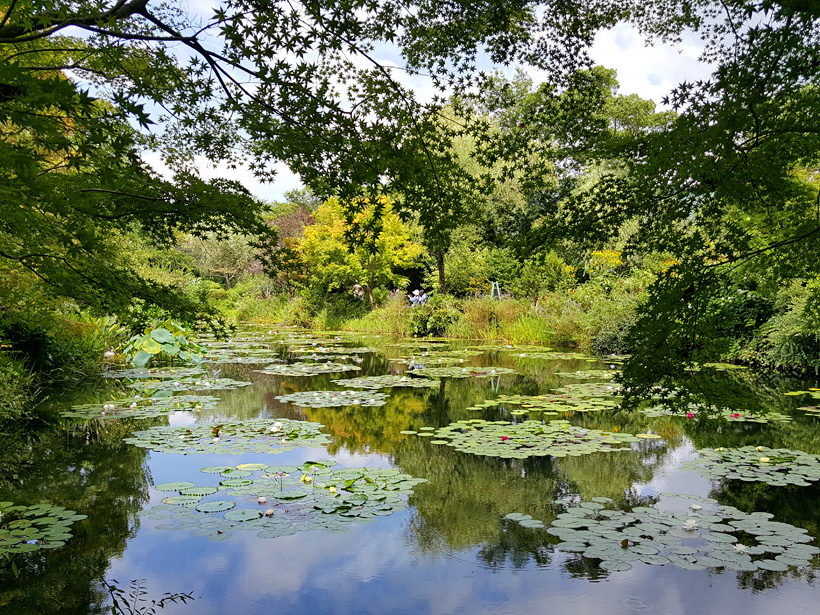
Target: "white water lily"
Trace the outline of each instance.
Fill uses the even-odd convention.
[[[748,550],[748,546],[744,544],[740,543],[735,543],[733,546],[736,552],[740,553],[744,553]]]
[[[693,531],[697,529],[699,525],[697,519],[693,519],[689,518],[683,523],[682,528],[687,531]]]
[[[715,449],[714,448],[715,452],[721,453],[724,452],[724,448],[723,447],[719,447]]]
[[[262,496],[258,497],[257,501],[259,504],[263,504],[267,503],[267,499],[265,496]]]
[[[766,463],[770,462],[770,458],[766,457],[762,457],[758,460],[762,463]]]
[[[697,504],[693,504],[689,507],[694,511],[698,511],[702,509],[702,506],[701,506]]]
[[[756,453],[757,452],[761,452],[765,449],[763,448],[765,447],[759,446],[755,448]]]

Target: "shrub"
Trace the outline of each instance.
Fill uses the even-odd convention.
[[[21,361],[17,360],[6,354],[0,352],[0,420],[9,418],[13,419],[26,416],[36,396],[35,379],[33,375]]]
[[[462,312],[458,309],[456,299],[448,295],[434,295],[426,305],[411,308],[410,329],[413,335],[419,336],[432,335],[442,335],[456,322],[463,317]]]

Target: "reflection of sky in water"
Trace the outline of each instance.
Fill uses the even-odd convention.
[[[106,577],[120,579],[145,578],[153,597],[166,592],[191,591],[197,600],[187,605],[167,605],[162,614],[219,614],[246,613],[311,614],[510,614],[626,614],[636,612],[688,615],[706,613],[747,615],[772,612],[787,603],[789,615],[817,613],[805,592],[813,590],[804,580],[783,579],[780,588],[759,592],[738,588],[737,573],[683,571],[672,566],[635,565],[634,569],[593,580],[583,577],[573,578],[561,564],[575,556],[553,552],[551,564],[540,568],[531,563],[518,571],[507,563],[493,569],[482,563],[478,556],[481,545],[454,553],[420,554],[407,524],[415,512],[412,508],[365,525],[355,525],[345,534],[312,531],[275,539],[258,539],[253,531],[236,531],[227,541],[215,542],[186,530],[156,530],[157,521],[141,518],[139,531],[121,558],[113,561]],[[150,454],[150,468],[154,484],[174,480],[191,480],[201,484],[215,483],[219,476],[198,472],[206,465],[258,462],[295,465],[317,457],[317,450],[301,449],[278,455],[223,456]],[[692,457],[694,450],[688,442],[676,449],[648,483],[634,485],[643,495],[671,492],[708,495],[710,485],[695,472],[674,471],[680,462]],[[340,465],[389,467],[387,458],[376,455],[352,455],[342,452],[334,457]],[[152,492],[151,504],[158,503],[168,493]]]
[[[618,615],[639,612],[667,615],[768,615],[779,610],[792,615],[816,614],[815,585],[797,573],[755,573],[776,580],[771,588],[760,590],[740,586],[740,572],[685,571],[673,566],[651,566],[635,562],[633,570],[589,577],[595,560],[587,560],[587,570],[577,568],[580,557],[547,549],[547,561],[537,564],[532,557],[516,569],[510,552],[471,538],[461,543],[471,546],[450,551],[418,533],[419,526],[432,533],[440,530],[431,518],[420,524],[415,507],[339,533],[312,531],[274,539],[257,538],[255,531],[234,531],[227,541],[213,542],[188,530],[156,530],[164,522],[140,517],[138,530],[119,559],[113,560],[105,576],[125,588],[130,579],[144,579],[153,599],[167,592],[192,592],[196,600],[188,605],[170,604],[160,611],[163,615],[301,614],[516,615]],[[566,383],[555,373],[597,367],[581,360],[543,362],[501,353],[467,361],[518,368],[520,375],[491,380],[447,381],[446,404],[438,399],[439,391],[392,392],[396,407],[352,411],[334,424],[335,414],[325,414],[326,422],[363,451],[381,444],[389,453],[350,453],[347,442],[331,457],[342,467],[393,467],[394,462],[407,465],[421,450],[411,448],[414,440],[391,440],[400,429],[482,416],[465,408],[497,393],[537,394]],[[298,390],[334,388],[330,381],[340,375],[291,380],[257,375],[251,367],[243,367],[230,375],[253,380],[256,386],[216,393],[221,399],[218,409],[198,416],[179,412],[170,416],[170,424],[180,426],[216,420],[278,416],[303,419],[307,412],[275,400],[273,396]],[[458,511],[443,507],[439,514],[462,515],[441,525],[460,530],[465,519],[473,521],[479,512],[498,509],[499,501],[482,500],[479,466],[515,493],[522,503],[529,488],[552,486],[551,464],[543,460],[515,470],[516,483],[497,463],[459,455],[445,459],[443,480],[463,480],[473,498],[455,492],[450,496]],[[153,484],[188,480],[200,485],[216,485],[221,477],[199,472],[205,466],[250,463],[297,466],[306,461],[328,459],[326,449],[302,448],[280,454],[216,455],[149,453],[148,464]],[[650,470],[630,486],[638,496],[655,498],[663,492],[709,496],[713,485],[696,472],[679,470],[680,464],[696,455],[692,444],[685,436],[663,455],[643,457]],[[604,467],[594,487],[611,483],[619,489],[624,477],[637,475],[626,458],[606,457],[612,465],[566,461],[570,485],[584,474]],[[404,369],[381,358],[366,356],[360,376]],[[657,504],[659,509],[686,508],[692,501],[665,497]],[[494,568],[485,562],[483,550],[498,548],[503,551]],[[151,490],[149,507],[172,494]],[[378,423],[389,410],[394,424]],[[426,499],[426,511],[437,511],[434,500]],[[542,497],[551,501],[557,495],[547,490]],[[595,421],[595,414],[577,419]],[[437,469],[415,462],[417,468]],[[553,464],[560,475],[562,463]],[[253,506],[239,499],[239,506]]]

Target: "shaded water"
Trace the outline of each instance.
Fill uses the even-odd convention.
[[[778,487],[739,481],[709,481],[679,467],[700,448],[760,445],[820,453],[819,420],[794,409],[806,400],[783,396],[784,390],[807,387],[807,382],[761,382],[744,373],[729,374],[713,385],[741,407],[763,407],[793,415],[793,423],[712,423],[675,417],[651,418],[637,412],[575,413],[569,420],[584,428],[658,433],[664,438],[633,443],[631,451],[560,458],[504,459],[470,455],[401,431],[477,418],[509,420],[518,406],[470,410],[476,403],[508,393],[535,395],[578,380],[556,374],[610,366],[581,359],[531,359],[526,352],[491,351],[465,358],[464,366],[508,366],[519,373],[488,378],[446,379],[435,389],[382,389],[391,395],[383,407],[302,408],[276,401],[275,396],[303,390],[341,390],[331,379],[405,372],[408,366],[388,358],[415,355],[420,362],[422,349],[387,345],[384,340],[357,337],[351,344],[381,347],[382,352],[354,355],[361,372],[296,378],[261,374],[259,366],[223,364],[219,376],[254,382],[253,386],[209,393],[221,399],[216,409],[141,420],[126,419],[86,425],[69,419],[30,442],[17,442],[4,454],[1,499],[26,504],[53,502],[89,516],[73,526],[73,538],[60,549],[7,556],[0,572],[0,613],[102,613],[111,599],[102,581],[128,591],[131,580],[140,579],[148,601],[170,593],[191,593],[194,602],[165,605],[161,613],[473,614],[560,613],[769,613],[778,608],[791,614],[816,613],[818,559],[786,571],[735,572],[722,568],[693,571],[634,562],[632,570],[608,573],[597,561],[555,549],[558,537],[503,519],[510,512],[523,512],[549,524],[560,510],[552,502],[608,497],[621,509],[664,502],[663,493],[707,495],[747,512],[764,511],[819,537],[820,487]],[[250,463],[297,465],[307,460],[336,460],[339,467],[384,467],[426,479],[409,497],[409,508],[338,533],[312,530],[271,539],[258,538],[255,531],[237,531],[217,542],[190,530],[161,529],[164,522],[138,514],[169,495],[152,487],[167,481],[203,482],[202,466]],[[280,454],[188,455],[152,452],[121,442],[132,430],[170,423],[175,425],[275,417],[320,422],[333,441],[324,449],[300,448]],[[99,399],[115,397],[110,383]],[[269,344],[279,354],[290,344]],[[54,413],[71,405],[52,403]]]

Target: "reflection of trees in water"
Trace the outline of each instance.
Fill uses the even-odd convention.
[[[523,527],[515,522],[503,519],[501,523],[501,530],[496,542],[486,544],[478,553],[478,559],[491,568],[502,568],[508,566],[507,562],[516,569],[525,568],[531,561],[540,566],[546,566],[550,564],[552,557],[552,546],[545,543],[544,537],[549,535],[542,530],[535,530]]]
[[[46,502],[66,507],[89,517],[72,525],[72,537],[63,548],[13,555],[14,568],[8,561],[0,568],[0,605],[19,615],[41,615],[45,613],[79,613],[100,612],[108,595],[99,586],[96,577],[107,569],[109,560],[122,554],[127,540],[135,535],[139,525],[137,513],[148,499],[149,474],[145,464],[147,451],[121,442],[134,425],[146,426],[157,423],[157,419],[137,423],[119,422],[91,423],[89,427],[72,426],[31,434],[29,456],[34,460],[11,489],[4,485],[0,494],[0,499],[28,505]]]
[[[518,537],[505,537],[502,517],[511,512],[522,512],[550,524],[558,511],[553,502],[558,499],[569,500],[589,499],[596,496],[613,497],[616,508],[652,504],[650,499],[640,497],[633,488],[634,483],[651,481],[655,470],[666,462],[670,449],[659,440],[638,442],[633,450],[611,453],[601,453],[556,459],[549,457],[536,457],[524,460],[494,458],[464,454],[444,445],[432,445],[424,439],[414,438],[403,442],[395,449],[394,462],[404,473],[427,478],[429,482],[417,486],[410,501],[416,508],[418,514],[409,522],[407,537],[423,552],[439,552],[445,550],[463,550],[485,542],[484,551],[498,562],[507,548],[509,558],[520,558],[524,544]],[[541,536],[541,542],[533,545],[528,557],[538,562],[545,545],[559,542],[542,530],[525,536]],[[599,417],[586,422],[608,420]]]

